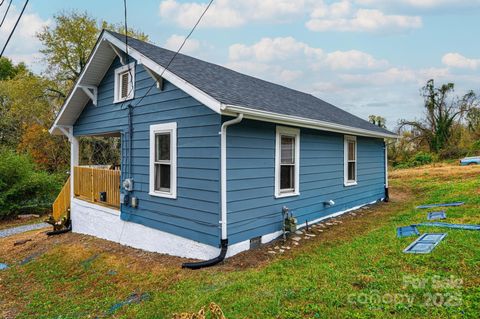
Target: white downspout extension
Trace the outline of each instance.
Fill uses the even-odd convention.
[[[221,218],[220,222],[221,226],[221,240],[227,239],[227,127],[241,122],[243,118],[243,114],[239,113],[236,118],[225,122],[222,124],[220,133],[221,137]]]

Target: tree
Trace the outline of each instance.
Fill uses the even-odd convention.
[[[417,121],[400,120],[400,128],[407,127],[411,128],[415,138],[426,144],[431,152],[438,153],[447,146],[454,134],[455,124],[459,122],[462,118],[477,102],[477,98],[473,91],[468,92],[462,97],[450,97],[454,90],[454,83],[444,84],[437,88],[434,84],[434,80],[430,79],[420,92],[424,99],[425,119]]]
[[[55,80],[62,82],[69,86],[76,80],[86,63],[91,50],[95,44],[98,32],[95,19],[90,16],[85,12],[81,13],[74,11],[69,13],[63,12],[53,16],[55,22],[54,27],[46,26],[36,35],[43,45],[43,47],[40,51],[44,56],[44,60],[47,62],[49,71]]]
[[[85,66],[102,28],[108,28],[114,31],[124,34],[124,27],[119,24],[112,24],[105,21],[97,22],[97,20],[86,12],[70,11],[72,12],[62,12],[54,16],[54,26],[45,26],[42,31],[36,35],[43,45],[43,48],[39,51],[44,54],[44,59],[48,66],[47,72],[56,82],[61,83],[59,92],[65,97],[66,93],[73,84]],[[148,36],[143,33],[130,28],[127,34],[144,40],[148,40]]]
[[[2,81],[14,78],[17,74],[27,72],[27,70],[26,65],[22,62],[16,65],[14,65],[12,61],[9,59],[1,56],[0,61],[0,81]]]
[[[476,139],[480,139],[480,108],[478,107],[472,107],[467,114],[467,122],[469,131],[473,134]]]
[[[386,119],[383,117],[374,115],[370,115],[368,118],[371,123],[378,126],[382,128],[386,128]]]
[[[50,88],[55,85],[51,80],[36,75],[25,69],[11,79],[0,81],[0,144],[11,149],[15,149],[20,152],[29,154],[38,167],[51,171],[61,169],[68,160],[68,149],[65,139],[50,136],[48,129],[54,117],[60,102],[57,94],[52,94]]]
[[[20,143],[18,144],[17,149],[20,153],[27,153],[35,163],[38,168],[51,172],[60,171],[65,171],[69,164],[69,145],[68,140],[59,136],[52,136],[46,127],[35,123],[32,124],[24,127],[24,128]]]

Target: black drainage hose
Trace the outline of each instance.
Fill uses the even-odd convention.
[[[182,264],[182,268],[186,268],[195,270],[198,269],[213,266],[223,261],[226,255],[228,247],[228,239],[222,239],[221,242],[221,250],[220,255],[212,259],[204,261],[191,263],[184,263]]]
[[[57,235],[65,233],[72,231],[72,226],[70,225],[69,227],[64,229],[52,231],[51,232],[47,232],[47,235],[50,236]]]
[[[385,187],[385,193],[384,202],[389,202],[389,191],[388,187]]]

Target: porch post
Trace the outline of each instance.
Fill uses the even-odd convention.
[[[70,138],[71,150],[71,156],[70,161],[71,169],[70,173],[71,191],[71,197],[73,200],[74,194],[74,167],[79,165],[79,142],[77,137],[73,136],[73,129],[70,129],[71,134]]]

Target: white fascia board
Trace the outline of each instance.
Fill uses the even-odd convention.
[[[221,114],[233,116],[238,113],[243,113],[245,118],[287,125],[302,127],[333,132],[345,134],[352,134],[358,136],[381,138],[398,138],[398,136],[394,134],[383,133],[357,128],[323,121],[276,113],[254,109],[233,105],[224,105]]]
[[[221,114],[222,103],[218,101],[206,93],[194,86],[190,83],[171,72],[152,60],[133,48],[129,46],[128,50],[128,54],[136,60],[138,64],[142,64],[152,71],[159,75],[163,74],[162,77],[197,100],[217,113]],[[125,43],[113,36],[107,33],[104,34],[104,39],[115,45],[119,49],[123,51],[125,50]]]

